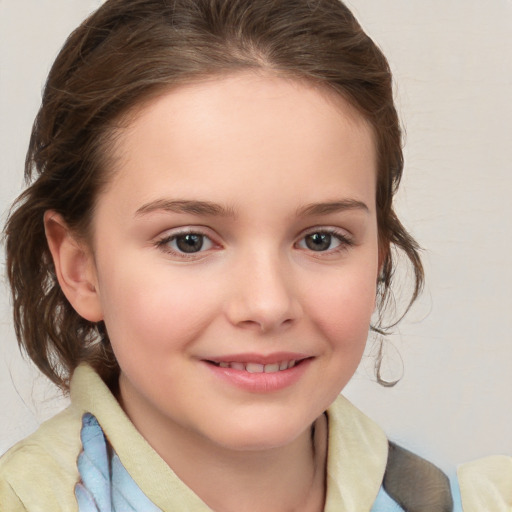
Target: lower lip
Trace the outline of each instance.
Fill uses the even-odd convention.
[[[230,368],[223,368],[207,362],[205,363],[213,374],[231,384],[246,391],[253,393],[270,393],[279,391],[288,388],[297,382],[302,376],[313,359],[306,359],[301,361],[292,368],[276,372],[268,373],[250,373],[244,370],[237,370]]]

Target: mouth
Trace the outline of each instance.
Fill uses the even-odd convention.
[[[269,355],[251,354],[235,354],[203,359],[204,363],[210,368],[215,376],[247,392],[254,393],[262,393],[277,392],[292,386],[301,379],[315,357],[308,354],[288,353],[282,353]]]
[[[290,369],[301,363],[307,358],[299,360],[283,360],[275,363],[263,364],[255,362],[246,362],[224,361],[207,361],[208,363],[221,368],[229,368],[234,370],[243,371],[250,373],[275,373],[285,371]]]

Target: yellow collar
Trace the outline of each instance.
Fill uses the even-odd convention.
[[[98,420],[106,436],[126,469],[141,489],[154,504],[163,510],[193,510],[197,512],[209,512],[209,508],[193,491],[184,484],[138,432],[123,411],[114,396],[93,369],[86,365],[81,365],[75,370],[71,384],[71,397],[73,405],[94,415]],[[381,429],[341,395],[327,411],[329,436],[327,466],[327,491],[325,512],[337,512],[370,511],[381,485],[386,465],[388,447],[386,437]]]

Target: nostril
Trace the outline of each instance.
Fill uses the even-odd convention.
[[[263,273],[252,273],[248,280],[238,279],[234,284],[233,294],[225,306],[225,311],[229,321],[238,327],[264,333],[277,329],[288,328],[300,317],[302,309],[293,291],[283,280],[283,273],[270,279],[269,272]]]

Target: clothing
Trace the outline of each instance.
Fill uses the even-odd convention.
[[[82,476],[76,463],[80,456],[83,462],[90,439],[102,455],[94,455],[90,461],[96,466],[95,458],[106,457],[110,446],[114,453],[109,456],[116,469],[107,473],[125,482],[133,480],[125,485],[137,495],[137,490],[147,499],[155,506],[155,510],[176,511],[211,512],[201,499],[182,482],[141,436],[126,416],[115,398],[97,374],[89,366],[83,365],[76,370],[71,383],[71,405],[64,411],[42,425],[35,433],[16,445],[0,459],[0,511],[16,512],[24,510],[41,512],[78,511],[75,485],[81,480],[85,490],[89,484],[86,475],[89,470],[82,465]],[[328,409],[329,443],[326,481],[327,489],[325,512],[389,512],[402,510],[381,487],[388,458],[388,442],[382,430],[345,399],[341,397]],[[482,467],[477,463],[464,466],[458,470],[465,512],[512,512],[512,457],[499,457],[484,460]],[[109,447],[102,448],[103,433],[108,441]],[[88,441],[88,428],[92,429]],[[94,485],[99,481],[93,476]],[[78,485],[77,493],[83,492]]]

